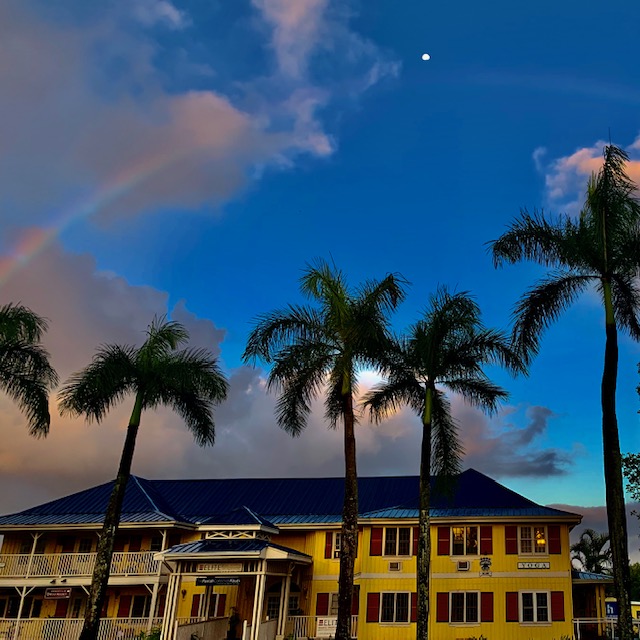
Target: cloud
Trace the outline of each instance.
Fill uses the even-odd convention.
[[[547,150],[543,148],[537,148],[533,153],[533,158],[536,168],[545,178],[545,195],[550,204],[556,209],[560,208],[565,212],[571,215],[578,215],[585,197],[588,178],[599,170],[603,161],[602,152],[607,143],[603,141],[597,141],[593,146],[578,149],[570,155],[544,162]],[[637,153],[640,149],[640,135],[626,149],[630,156],[630,161],[627,166],[627,173],[636,184],[640,184],[640,157]]]
[[[154,39],[159,26],[192,34],[193,17],[167,0],[141,0],[113,3],[100,10],[85,9],[89,16],[78,22],[30,9],[30,3],[9,0],[0,4],[0,38],[3,43],[0,78],[3,89],[0,99],[0,202],[8,212],[2,225],[45,224],[84,203],[84,215],[99,214],[104,221],[169,209],[211,210],[233,197],[261,174],[265,167],[290,167],[301,154],[328,156],[337,145],[319,113],[346,95],[355,97],[398,69],[392,59],[378,51],[374,44],[352,33],[346,16],[330,10],[328,0],[256,0],[255,39],[269,39],[277,63],[274,72],[222,85],[210,68],[233,64],[230,60],[203,59],[189,53],[199,51],[197,40],[189,47]],[[308,68],[319,50],[329,57],[351,52],[341,67],[347,87],[313,75]],[[206,76],[193,77],[194,68],[210,70]]]

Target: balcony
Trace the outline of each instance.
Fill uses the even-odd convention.
[[[62,553],[55,554],[0,554],[0,578],[31,578],[88,577],[92,575],[97,553]],[[113,554],[110,573],[112,577],[117,576],[123,577],[130,576],[157,575],[160,563],[154,559],[155,552],[144,552],[117,552]]]

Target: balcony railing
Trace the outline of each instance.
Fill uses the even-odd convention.
[[[54,619],[45,618],[41,619],[10,620],[6,619],[0,619],[0,640],[12,640],[17,637],[21,640],[74,640],[80,637],[84,619]],[[140,637],[141,632],[146,632],[149,627],[149,618],[111,618],[101,620],[98,635],[98,640],[133,640]],[[152,628],[159,628],[163,622],[161,618],[152,620]]]
[[[27,578],[71,576],[92,576],[96,557],[96,553],[62,553],[55,554],[0,554],[0,578]],[[125,576],[152,575],[158,572],[159,562],[154,559],[155,552],[115,552],[113,556],[111,566],[111,576]]]

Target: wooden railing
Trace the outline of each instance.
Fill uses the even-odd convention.
[[[285,625],[285,636],[291,635],[295,638],[302,637],[308,637],[312,638],[317,635],[318,619],[326,620],[330,617],[326,616],[317,617],[315,616],[288,616]],[[358,634],[358,616],[354,614],[351,618],[351,638],[357,638]]]
[[[92,576],[96,553],[62,553],[55,554],[0,554],[0,578],[7,577],[17,578],[38,577]],[[159,562],[154,559],[155,552],[115,552],[112,557],[110,576],[146,575],[158,573]]]
[[[7,640],[72,640],[79,638],[83,623],[83,619],[27,619],[18,621],[14,619],[0,619],[0,639]],[[142,632],[146,632],[149,627],[149,618],[111,618],[101,620],[98,635],[98,640],[137,640]],[[157,628],[161,626],[162,618],[152,619],[152,628]]]

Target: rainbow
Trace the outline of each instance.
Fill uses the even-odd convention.
[[[90,217],[103,208],[134,189],[151,176],[193,152],[193,148],[145,159],[123,170],[96,191],[74,206],[64,211],[52,225],[30,228],[24,231],[17,242],[5,256],[0,256],[0,288],[10,279],[14,273],[26,265],[46,248],[63,231],[78,220]]]

